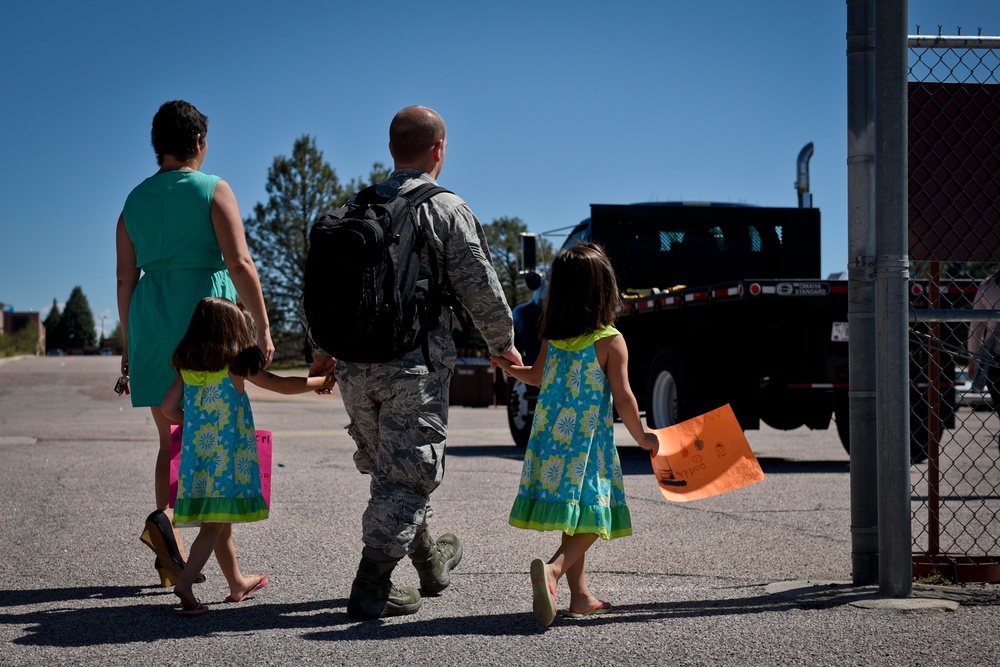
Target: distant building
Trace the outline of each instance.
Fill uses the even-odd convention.
[[[0,333],[12,335],[17,333],[28,327],[33,323],[37,325],[38,335],[38,339],[35,351],[35,355],[44,355],[46,348],[46,333],[45,328],[42,322],[41,314],[37,312],[26,312],[4,311],[0,320]]]

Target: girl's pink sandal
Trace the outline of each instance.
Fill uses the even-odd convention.
[[[530,571],[532,585],[533,603],[533,611],[536,621],[543,627],[550,626],[556,615],[556,594],[554,586],[548,583],[544,562],[538,558],[531,562]]]

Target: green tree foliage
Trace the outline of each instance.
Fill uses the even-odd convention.
[[[248,245],[259,272],[278,358],[294,358],[303,352],[308,354],[305,335],[298,318],[298,306],[302,295],[309,232],[316,219],[342,205],[362,187],[386,179],[390,172],[381,163],[375,163],[366,182],[356,179],[345,184],[341,182],[333,168],[326,162],[312,137],[304,135],[294,142],[291,157],[277,155],[269,169],[266,187],[269,197],[267,203],[256,203],[253,216],[244,221]]]
[[[46,350],[63,349],[65,346],[61,338],[61,326],[62,314],[58,305],[58,300],[54,298],[52,306],[48,314],[43,322],[46,332]]]
[[[119,321],[109,337],[114,340],[114,348],[115,353],[120,354],[124,351],[124,338],[121,324]]]
[[[528,231],[526,224],[517,217],[501,217],[484,226],[493,262],[510,307],[512,308],[531,299],[531,292],[525,285],[523,278],[520,274],[518,262],[519,252],[518,236]],[[542,272],[549,265],[553,253],[551,243],[541,237],[536,237],[537,247],[536,251],[539,268]]]
[[[68,349],[84,349],[97,347],[97,334],[93,314],[86,296],[80,286],[75,286],[67,301],[58,328],[60,338]]]
[[[33,355],[41,352],[39,344],[39,330],[36,322],[30,322],[27,326],[14,334],[6,333],[0,333],[0,357],[6,357],[18,355]]]
[[[980,281],[992,275],[997,271],[997,263],[945,261],[937,262],[937,272],[940,280],[952,280],[969,279]],[[912,260],[910,264],[911,279],[924,280],[931,276],[931,262]]]

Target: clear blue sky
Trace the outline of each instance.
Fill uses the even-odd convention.
[[[437,108],[448,125],[450,151],[440,182],[466,199],[484,224],[503,216],[518,216],[535,232],[571,225],[589,215],[589,204],[707,199],[770,206],[795,206],[795,157],[808,141],[816,143],[810,171],[814,203],[822,212],[822,275],[847,268],[846,4],[844,0],[577,2],[426,3],[232,2],[173,3],[124,1],[38,2],[7,5],[0,30],[2,159],[0,184],[0,301],[21,310],[47,312],[54,298],[63,304],[76,284],[81,286],[100,325],[104,314],[109,333],[116,323],[114,227],[128,191],[157,168],[148,140],[151,117],[163,101],[180,98],[191,101],[209,117],[209,152],[203,170],[224,177],[236,192],[244,218],[265,198],[266,173],[276,155],[289,155],[295,138],[309,133],[343,181],[367,175],[373,162],[392,163],[386,147],[388,122],[399,108],[417,103]],[[954,34],[960,24],[965,34],[1000,35],[1000,3],[995,0],[910,0],[908,31]]]

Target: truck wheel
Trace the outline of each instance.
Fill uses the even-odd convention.
[[[509,378],[507,386],[507,410],[509,427],[516,446],[522,448],[527,446],[530,434],[539,388],[528,385],[513,378]]]
[[[911,464],[917,464],[925,462],[928,457],[927,443],[929,434],[925,418],[911,412],[910,421],[910,458]],[[849,409],[845,401],[835,408],[834,417],[839,438],[845,450],[850,453],[850,434]],[[939,438],[944,429],[939,429]]]
[[[664,428],[680,422],[680,413],[683,382],[680,372],[680,364],[675,354],[670,350],[664,349],[657,354],[652,363],[648,380],[646,396],[647,402],[646,416],[648,428]]]
[[[772,428],[779,430],[792,430],[803,426],[806,422],[807,408],[797,396],[787,389],[776,389],[768,387],[761,391],[759,417],[766,424]]]

